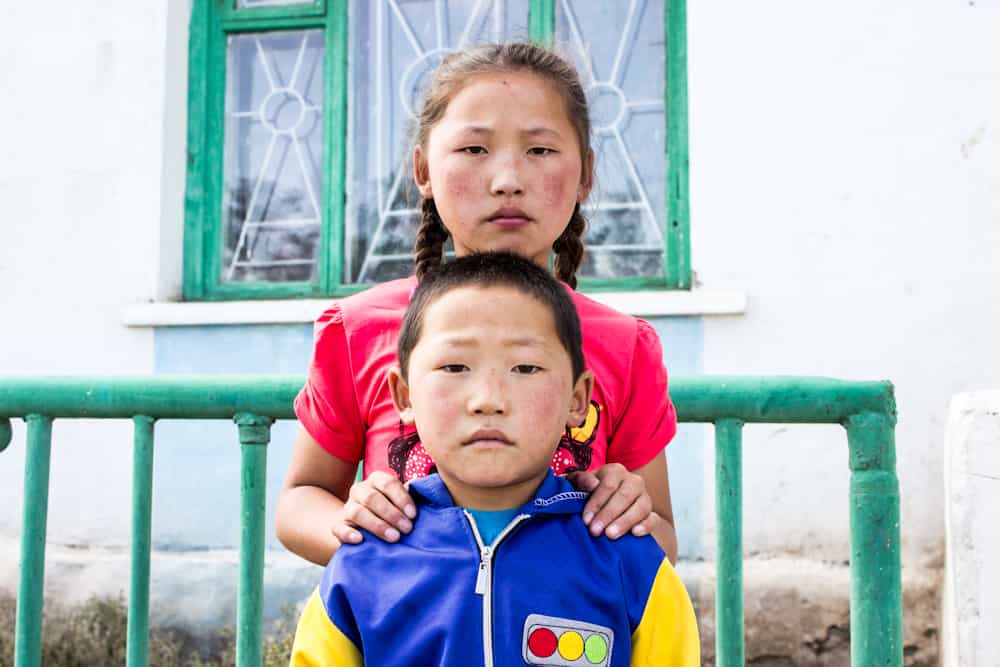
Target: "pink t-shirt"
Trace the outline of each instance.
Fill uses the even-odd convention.
[[[416,281],[413,277],[388,282],[335,302],[315,323],[315,346],[306,384],[295,400],[295,411],[304,428],[328,452],[351,463],[364,459],[364,477],[377,470],[389,471],[405,481],[433,473],[433,464],[412,428],[403,429],[393,406],[386,377],[388,369],[395,364],[398,333]],[[570,290],[581,320],[586,367],[596,375],[589,415],[584,425],[564,436],[554,455],[551,467],[558,475],[575,470],[592,470],[610,462],[619,462],[632,471],[646,464],[668,444],[676,432],[676,415],[667,390],[667,378],[657,334],[647,322],[622,314]]]

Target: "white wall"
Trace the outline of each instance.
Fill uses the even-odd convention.
[[[7,3],[0,26],[0,126],[3,130],[0,188],[3,217],[0,245],[0,341],[0,374],[144,374],[152,371],[152,332],[120,325],[124,306],[152,298],[158,289],[159,238],[164,189],[165,77],[186,63],[166,65],[166,4],[118,0],[100,3]],[[128,424],[84,424],[56,421],[51,477],[49,537],[57,543],[122,543],[127,539],[132,436]],[[0,459],[0,537],[19,535],[24,444],[20,437]],[[171,92],[181,105],[185,95]]]
[[[897,436],[904,558],[926,559],[940,553],[943,532],[941,451],[948,398],[956,392],[995,385],[1000,366],[995,343],[1000,319],[996,298],[1000,274],[995,257],[1000,241],[1000,6],[996,2],[915,3],[904,1],[817,3],[772,0],[768,2],[689,3],[689,27],[693,265],[705,286],[747,289],[750,307],[744,317],[705,319],[705,372],[808,374],[858,379],[890,379],[896,384],[899,413]],[[747,437],[746,545],[749,551],[797,550],[817,558],[847,559],[847,442],[837,426],[820,438],[800,428],[757,427]]]

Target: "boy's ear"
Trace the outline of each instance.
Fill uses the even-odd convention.
[[[413,174],[415,183],[421,195],[425,199],[431,199],[433,196],[428,167],[426,157],[423,153],[422,147],[418,145],[414,147],[413,156]]]
[[[593,391],[594,383],[594,376],[591,371],[585,370],[577,380],[573,388],[572,398],[567,423],[567,427],[576,428],[584,424],[589,412],[591,396]]]
[[[412,405],[410,401],[410,397],[408,385],[402,374],[400,366],[394,366],[388,372],[388,383],[394,406],[399,415],[400,419],[404,424],[409,425],[414,424]]]

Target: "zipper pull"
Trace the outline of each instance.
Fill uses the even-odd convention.
[[[479,595],[485,595],[488,584],[488,572],[491,554],[491,547],[481,547],[481,559],[479,567],[475,589],[475,593]]]

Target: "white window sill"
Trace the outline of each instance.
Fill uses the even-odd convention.
[[[329,306],[333,299],[292,299],[215,302],[160,302],[134,305],[125,308],[122,317],[123,325],[130,327],[151,327],[217,325],[310,323]],[[742,315],[747,309],[747,297],[745,292],[738,290],[697,289],[690,291],[661,291],[597,292],[587,295],[595,300],[623,312],[639,317],[676,316]]]

